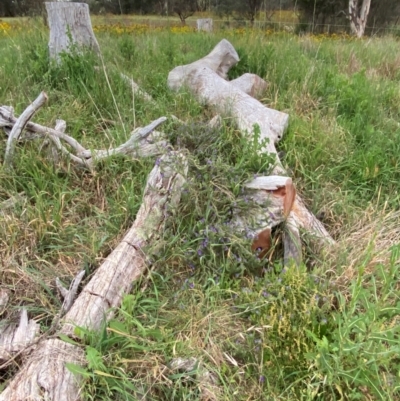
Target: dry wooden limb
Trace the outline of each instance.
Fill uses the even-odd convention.
[[[121,145],[116,148],[111,149],[107,150],[86,150],[80,153],[79,156],[87,160],[87,162],[91,162],[90,158],[96,161],[118,154],[128,154],[138,152],[140,152],[141,145],[152,144],[148,142],[144,142],[149,135],[160,125],[168,119],[165,117],[161,117],[145,127],[134,130],[131,134],[131,136],[128,141]],[[161,148],[165,149],[167,142],[162,140],[159,144]],[[163,153],[159,149],[157,154]]]
[[[66,363],[81,365],[85,364],[85,354],[84,349],[72,344],[63,341],[59,339],[49,339],[39,343],[30,356],[29,360],[0,395],[0,401],[20,401],[24,400],[35,401],[57,401],[76,401],[80,399],[80,377],[75,375],[67,368]]]
[[[75,139],[68,135],[60,131],[31,122],[27,122],[26,127],[26,131],[39,134],[43,136],[51,135],[63,140],[77,153],[87,150],[82,146]],[[7,106],[0,106],[0,117],[3,121],[7,121],[7,125],[4,127],[13,127],[18,119],[14,115],[10,113]]]
[[[33,320],[29,320],[27,312],[24,308],[21,313],[19,324],[10,323],[0,326],[0,363],[4,363],[13,357],[13,355],[21,351],[34,341],[40,330],[40,326]]]
[[[246,73],[241,76],[235,79],[230,81],[230,84],[236,87],[247,94],[255,98],[258,98],[265,92],[268,87],[268,83],[260,77],[257,74]]]
[[[49,133],[47,136],[54,145],[51,149],[52,154],[51,155],[52,159],[56,162],[58,161],[58,151],[65,155],[77,164],[81,165],[88,168],[92,170],[93,165],[80,157],[78,157],[69,151],[62,143],[59,136],[54,135],[53,133]],[[65,134],[66,126],[66,122],[58,118],[56,121],[55,131],[60,134],[64,135],[64,137],[70,138],[74,141],[74,139]],[[76,143],[80,149],[85,149],[79,144],[76,140]]]
[[[8,138],[6,147],[4,164],[7,168],[11,165],[16,141],[17,141],[22,131],[25,127],[28,122],[39,108],[46,102],[48,98],[45,92],[41,92],[39,96],[29,105],[21,115],[15,122]],[[9,116],[12,117],[11,115],[8,109]]]
[[[59,62],[60,60],[60,53],[65,52],[70,52],[72,48],[76,49],[77,46],[90,48],[99,54],[100,48],[93,32],[89,12],[89,6],[84,3],[62,2],[45,2],[47,12],[50,31],[49,48],[50,58]]]
[[[99,329],[112,314],[114,309],[120,305],[123,295],[131,290],[133,282],[140,278],[146,267],[145,247],[157,238],[163,227],[167,210],[176,207],[179,201],[187,170],[186,159],[179,153],[172,152],[160,158],[149,175],[145,189],[142,203],[133,225],[121,242],[98,269],[65,316],[59,334],[75,336],[74,329],[77,326],[94,330]],[[59,339],[49,339],[40,343],[30,356],[26,363],[0,396],[0,401],[19,401],[24,400],[39,401],[75,401],[81,399],[80,387],[81,383],[80,378],[73,375],[66,369],[65,362],[82,365],[84,361],[84,352],[78,346],[63,342]]]
[[[62,151],[62,149],[66,149],[62,146],[60,139],[53,136],[49,139],[47,139],[43,142],[43,146],[49,145],[48,157],[52,159],[54,163],[58,163],[59,159],[59,151]],[[66,129],[66,123],[64,120],[58,119],[56,121],[55,130],[60,132],[65,133]]]
[[[195,378],[200,391],[200,401],[215,401],[220,400],[221,390],[218,386],[218,379],[216,375],[212,372],[206,369],[201,362],[197,359],[193,357],[187,358],[182,358],[178,357],[173,359],[169,364],[170,369],[175,372],[185,373],[189,373],[192,375],[188,375],[188,379],[192,379],[193,375],[192,376],[193,371],[196,371]]]
[[[4,312],[9,300],[9,292],[4,289],[0,289],[0,315],[4,314],[2,313]]]
[[[77,326],[98,329],[101,325],[105,315],[112,313],[111,309],[119,305],[123,294],[129,291],[133,281],[139,278],[145,268],[145,254],[143,249],[155,235],[162,230],[165,210],[178,204],[180,197],[180,189],[184,182],[184,176],[187,170],[186,163],[180,154],[172,152],[160,158],[149,176],[144,193],[143,203],[139,210],[134,224],[123,240],[98,269],[92,279],[85,287],[79,297],[65,317],[65,324],[62,330],[64,334],[73,335],[73,326]]]
[[[117,154],[128,155],[132,157],[146,157],[164,154],[169,144],[160,134],[151,136],[150,135],[158,126],[168,119],[165,117],[161,117],[147,126],[133,131],[128,141],[116,148],[105,150],[87,150],[76,140],[64,132],[66,126],[64,120],[57,120],[56,130],[54,129],[30,122],[26,122],[26,129],[31,134],[37,134],[40,136],[44,136],[51,140],[56,149],[71,159],[75,163],[91,170],[93,170],[95,162]],[[17,120],[6,106],[0,106],[0,117],[3,129],[15,126]],[[65,141],[73,150],[69,150],[62,144],[61,140]]]
[[[77,291],[80,284],[85,274],[85,270],[81,270],[72,281],[68,290],[62,284],[58,277],[56,279],[56,283],[57,287],[61,294],[64,299],[63,304],[61,310],[61,315],[69,311],[77,295]]]
[[[0,203],[0,212],[3,212],[13,208],[18,204],[23,202],[26,201],[26,196],[25,198],[24,192],[21,192],[14,196],[13,196],[6,200]]]
[[[12,106],[1,106],[0,121],[0,128],[8,129],[9,127],[9,119],[13,118],[14,116],[14,110]]]
[[[137,84],[133,79],[122,73],[120,75],[123,79],[125,81],[129,84],[131,88],[133,93],[136,95],[142,96],[144,100],[154,104],[155,103],[154,99]]]
[[[175,67],[168,75],[168,85],[172,90],[177,90],[186,84],[186,81],[191,72],[196,70],[201,67],[207,67],[216,73],[221,79],[226,79],[229,69],[239,61],[239,57],[236,51],[229,41],[223,38],[208,55],[203,58],[188,65]]]

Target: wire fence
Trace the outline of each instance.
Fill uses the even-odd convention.
[[[290,21],[256,20],[252,25],[249,20],[225,19],[213,19],[213,30],[218,31],[228,29],[238,29],[242,28],[249,29],[255,29],[277,31],[283,31],[299,33],[322,33],[331,34],[341,32],[350,33],[350,24],[340,23],[306,23]],[[181,24],[178,18],[164,17],[155,18],[154,16],[149,17],[112,16],[108,15],[100,18],[105,23],[112,23],[117,21],[125,25],[129,25],[133,23],[144,24],[152,28],[177,25]],[[400,24],[388,26],[378,26],[370,25],[366,27],[365,34],[370,36],[377,35],[385,35],[389,34],[400,37]],[[197,28],[197,19],[192,17],[186,20],[186,25],[192,28]]]

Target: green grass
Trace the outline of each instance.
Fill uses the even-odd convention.
[[[299,37],[282,33],[268,36],[250,31],[241,35],[228,31],[211,35],[158,32],[135,35],[98,34],[108,78],[93,55],[65,56],[59,68],[49,64],[47,56],[48,33],[38,25],[29,32],[0,36],[0,105],[13,105],[17,115],[44,89],[50,98],[33,120],[52,127],[58,117],[67,121],[67,131],[88,147],[104,148],[122,143],[135,126],[143,126],[163,115],[175,115],[188,124],[182,127],[171,119],[161,127],[175,147],[190,151],[188,183],[182,193],[181,202],[155,245],[147,249],[153,271],[136,284],[111,322],[98,333],[83,333],[88,366],[79,371],[85,375],[85,400],[136,400],[143,391],[149,400],[206,400],[206,391],[196,371],[185,374],[168,370],[168,363],[175,357],[194,357],[219,380],[208,390],[221,400],[397,400],[400,396],[399,329],[400,325],[398,219],[399,197],[400,101],[397,42],[392,36],[361,41]],[[119,157],[102,162],[92,174],[62,159],[56,165],[49,160],[42,140],[18,143],[13,171],[0,167],[0,202],[22,191],[27,198],[11,212],[0,216],[1,286],[12,290],[10,305],[3,318],[13,318],[23,304],[46,331],[60,306],[53,279],[58,276],[67,282],[81,267],[92,273],[122,238],[140,206],[143,186],[155,160],[147,159],[131,160]],[[306,264],[298,269],[283,269],[279,258],[280,232],[275,232],[276,248],[268,261],[260,262],[249,251],[249,242],[233,236],[225,225],[243,183],[255,174],[268,174],[268,157],[260,157],[252,143],[248,143],[228,120],[218,132],[204,126],[214,114],[187,93],[172,93],[166,86],[167,73],[177,65],[189,63],[207,54],[223,36],[237,48],[242,61],[229,72],[232,79],[246,72],[256,73],[271,83],[261,102],[290,114],[290,127],[280,147],[286,154],[284,162],[312,212],[325,211],[325,225],[339,243],[328,255],[318,253],[305,243]],[[131,76],[157,101],[155,106],[133,97],[129,87],[119,78],[119,71]],[[0,146],[0,162],[2,166],[5,148],[5,135]],[[11,373],[4,372],[2,378],[4,385]]]

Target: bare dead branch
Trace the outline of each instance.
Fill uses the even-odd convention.
[[[85,270],[81,270],[75,277],[72,281],[70,286],[68,290],[64,287],[58,277],[56,279],[56,283],[57,287],[61,294],[64,300],[61,310],[61,315],[69,311],[76,297],[78,288],[85,274]]]
[[[21,192],[14,196],[13,196],[6,200],[0,203],[0,212],[3,212],[9,209],[13,208],[19,203],[20,203],[27,200],[26,199],[24,192]]]
[[[131,88],[133,93],[143,97],[143,99],[149,102],[154,104],[155,102],[153,98],[146,92],[142,89],[140,87],[133,79],[122,73],[120,73],[120,75],[123,79],[125,81],[129,84]]]
[[[26,124],[27,130],[32,134],[39,134],[39,136],[45,136],[51,140],[56,149],[76,163],[92,171],[94,167],[95,162],[112,156],[118,154],[127,155],[131,155],[135,157],[146,157],[163,154],[170,144],[160,135],[158,135],[158,141],[147,139],[154,130],[160,125],[168,119],[162,116],[145,127],[134,130],[131,135],[128,141],[118,147],[107,150],[86,150],[80,143],[70,136],[65,134],[66,124],[64,120],[57,120],[56,129],[54,129],[30,122]],[[3,129],[14,128],[17,120],[6,106],[0,106],[0,119]],[[70,151],[61,143],[62,139],[73,149],[74,153]]]
[[[12,129],[7,142],[5,156],[4,164],[6,167],[10,167],[12,162],[13,153],[14,153],[15,144],[21,134],[22,130],[24,129],[28,122],[39,108],[46,102],[48,98],[45,92],[41,92],[39,96],[30,104],[16,121]],[[11,117],[9,109],[8,111]]]

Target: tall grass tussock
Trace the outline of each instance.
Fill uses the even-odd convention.
[[[84,400],[400,400],[400,247],[399,243],[400,121],[399,39],[390,36],[352,40],[343,35],[317,36],[243,29],[204,34],[187,29],[130,27],[94,25],[105,68],[92,54],[64,54],[60,66],[49,63],[47,51],[48,32],[39,21],[30,20],[25,30],[9,22],[0,22],[0,105],[12,105],[18,115],[44,89],[50,99],[34,118],[35,122],[54,127],[56,118],[66,119],[68,132],[88,148],[106,148],[123,143],[132,130],[162,116],[178,116],[185,126],[170,118],[162,128],[175,148],[186,149],[189,162],[188,178],[179,207],[170,213],[165,230],[147,251],[150,270],[135,286],[111,321],[97,333],[80,330],[87,360],[86,367],[69,366],[84,377]],[[94,174],[78,168],[62,156],[56,164],[48,156],[43,139],[18,143],[13,171],[0,167],[0,203],[22,192],[25,196],[11,209],[0,212],[0,261],[1,287],[11,292],[9,306],[1,318],[14,319],[23,305],[45,333],[61,306],[54,283],[56,276],[67,282],[83,267],[89,277],[120,240],[138,211],[146,177],[156,160],[115,157],[100,162]],[[274,247],[267,260],[260,261],[250,253],[248,240],[235,237],[226,226],[243,183],[255,175],[268,174],[269,158],[258,155],[257,145],[245,139],[228,119],[220,130],[211,130],[206,124],[214,115],[187,92],[172,93],[166,86],[167,73],[178,65],[187,64],[204,56],[225,36],[238,51],[241,61],[230,72],[231,80],[246,72],[256,73],[270,83],[261,102],[290,114],[291,123],[279,150],[285,152],[284,164],[311,210],[320,216],[338,244],[321,252],[304,243],[305,262],[300,268],[282,268],[280,231],[274,232]],[[200,367],[186,374],[169,369],[171,360],[193,357],[215,380],[209,389],[201,386]],[[156,101],[154,105],[133,94],[119,72],[133,77]],[[1,371],[1,390],[18,368],[18,359],[13,367]],[[0,165],[4,160],[6,135],[0,143]]]

